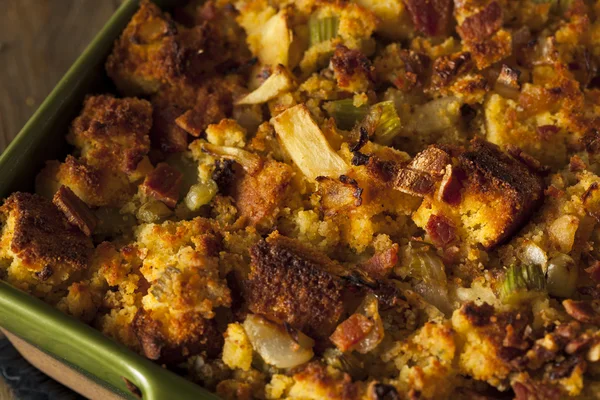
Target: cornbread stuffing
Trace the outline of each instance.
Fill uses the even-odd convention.
[[[65,137],[74,150],[60,160],[49,160],[36,179],[36,194],[14,192],[0,206],[0,278],[103,332],[107,336],[226,399],[598,399],[600,373],[600,4],[597,0],[196,0],[167,12],[144,0],[113,48],[105,66],[117,92],[88,95]]]

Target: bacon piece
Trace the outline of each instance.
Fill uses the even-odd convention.
[[[175,207],[179,198],[179,191],[183,176],[181,172],[165,163],[159,163],[151,173],[147,175],[141,187],[142,191],[147,195],[157,200],[161,201],[171,208]]]
[[[330,340],[343,352],[351,350],[366,337],[374,329],[374,323],[367,317],[361,314],[355,313],[350,316],[347,320],[338,325],[334,332],[330,337]]]
[[[482,42],[499,30],[502,25],[502,10],[499,4],[494,1],[486,6],[483,10],[466,18],[461,25],[457,27],[457,31],[463,40],[471,42]]]
[[[63,213],[71,224],[78,227],[86,236],[90,237],[97,224],[97,218],[83,201],[73,193],[71,189],[63,185],[59,189],[53,198],[53,202]]]
[[[402,0],[411,16],[412,21],[416,29],[429,36],[437,36],[443,34],[447,31],[449,23],[451,19],[452,4],[452,0]]]
[[[364,271],[372,278],[376,280],[386,279],[398,261],[398,254],[399,248],[398,244],[393,244],[389,249],[375,254],[365,262],[360,265],[360,269]]]
[[[435,183],[430,174],[410,169],[404,168],[398,171],[394,183],[395,188],[403,192],[417,196],[425,196],[433,193],[435,189]]]
[[[456,205],[460,203],[461,199],[461,191],[463,187],[462,181],[466,178],[465,173],[461,169],[452,167],[452,165],[447,165],[445,173],[440,184],[439,193],[439,199],[442,201],[451,205]]]
[[[435,145],[432,145],[415,156],[408,166],[412,169],[424,172],[436,177],[440,177],[444,175],[446,171],[446,166],[451,163],[451,158],[447,151],[444,150]]]
[[[592,306],[591,302],[582,300],[581,301],[569,299],[563,301],[563,305],[567,313],[576,320],[583,323],[600,324],[600,315]]]
[[[506,148],[507,153],[508,153],[513,157],[529,168],[533,172],[537,173],[541,173],[545,172],[549,169],[542,165],[539,161],[529,154],[520,149],[519,147],[509,144]]]
[[[444,247],[453,242],[457,238],[456,233],[456,229],[450,220],[442,216],[437,215],[433,214],[430,217],[425,229],[431,238],[434,244],[439,247]]]

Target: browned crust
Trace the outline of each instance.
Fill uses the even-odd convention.
[[[436,89],[444,87],[450,84],[458,76],[468,72],[473,68],[473,64],[471,54],[468,52],[460,52],[449,55],[445,55],[438,58],[433,62],[432,84],[432,88]]]
[[[457,27],[457,31],[463,40],[473,42],[482,42],[498,30],[502,25],[502,10],[499,4],[495,1],[493,1],[480,11],[466,18],[461,25]]]
[[[515,231],[519,229],[522,225],[543,202],[544,194],[543,180],[540,175],[532,172],[521,162],[505,154],[495,145],[480,139],[474,139],[471,144],[471,149],[458,156],[460,164],[468,179],[466,190],[481,194],[482,198],[494,192],[498,198],[502,198],[504,202],[510,209],[510,214],[503,217],[507,220],[504,229],[488,248],[495,246],[511,236]]]
[[[246,284],[246,298],[249,309],[279,323],[284,322],[314,338],[323,338],[328,336],[334,329],[343,312],[343,304],[342,299],[343,283],[340,278],[328,272],[326,265],[315,257],[313,252],[304,248],[298,243],[293,247],[286,245],[286,241],[273,240],[269,242],[261,241],[250,249],[252,262],[250,275]],[[327,258],[322,256],[323,261]]]
[[[24,263],[39,267],[40,271],[47,266],[65,265],[74,270],[82,270],[87,266],[93,247],[91,240],[82,233],[78,228],[71,225],[60,211],[49,201],[35,194],[16,192],[6,200],[0,211],[14,218],[14,231],[11,243],[11,249]]]
[[[374,69],[371,64],[370,60],[358,50],[355,49],[351,50],[343,45],[338,45],[335,50],[331,60],[331,64],[333,68],[338,84],[342,88],[346,88],[350,86],[352,80],[359,78],[365,79],[371,82],[373,81],[373,73]]]
[[[234,183],[233,194],[240,217],[241,216],[247,219],[251,225],[270,227],[279,210],[280,205],[284,202],[293,174],[292,169],[286,164],[274,161],[266,161],[259,172],[253,175],[246,173]]]
[[[141,346],[142,352],[147,358],[170,365],[179,363],[191,356],[206,351],[208,355],[214,357],[221,351],[223,343],[223,337],[218,330],[214,320],[207,320],[195,314],[187,313],[177,319],[173,318],[170,322],[173,326],[170,330],[177,332],[176,336],[168,337],[165,333],[166,329],[160,321],[153,318],[152,314],[140,309],[136,314],[132,323],[132,329]]]
[[[148,152],[150,148],[150,140],[148,134],[152,124],[152,107],[148,101],[132,98],[118,99],[108,95],[91,96],[86,99],[81,114],[73,122],[70,133],[70,141],[77,146],[83,148],[83,155],[89,163],[111,169],[119,169],[125,172],[130,173],[134,171],[141,160]]]

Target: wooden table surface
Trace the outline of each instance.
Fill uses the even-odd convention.
[[[0,153],[4,150],[70,66],[118,7],[122,0],[0,0],[2,8],[0,15]],[[4,400],[12,398],[4,383],[0,378],[0,400]]]
[[[117,8],[122,0],[0,0],[2,7],[0,14],[0,152],[7,146],[74,61]]]

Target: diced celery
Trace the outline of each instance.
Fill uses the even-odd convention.
[[[321,18],[313,14],[309,20],[310,46],[335,38],[338,34],[339,22],[339,17],[329,17]]]
[[[352,97],[351,99],[346,99],[328,102],[324,106],[325,109],[331,117],[333,117],[338,128],[345,130],[350,130],[359,122],[364,119],[369,111],[369,107],[365,105],[358,107],[354,106]]]

